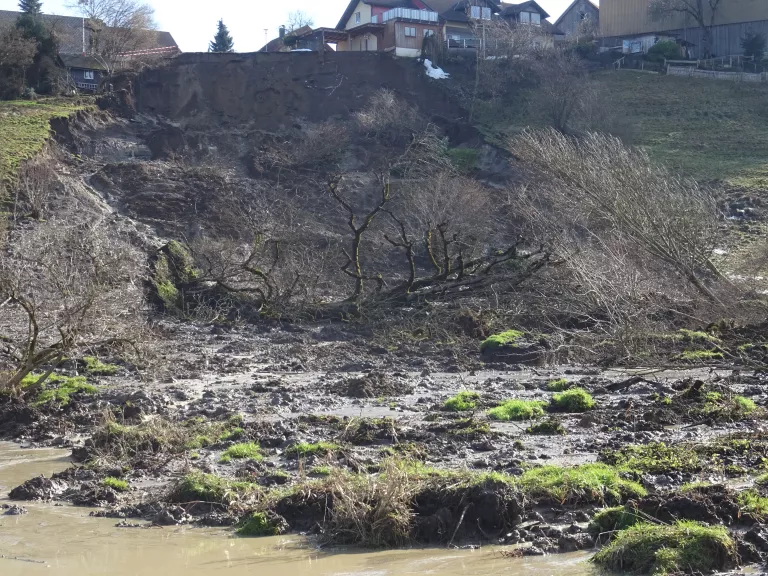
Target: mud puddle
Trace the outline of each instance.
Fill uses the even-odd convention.
[[[208,574],[249,575],[256,569],[264,576],[281,576],[288,573],[298,576],[403,576],[413,574],[433,574],[448,576],[478,574],[514,576],[519,575],[584,575],[593,573],[584,553],[515,559],[504,558],[498,548],[488,547],[477,550],[418,549],[371,552],[345,549],[318,549],[312,541],[298,536],[267,538],[238,538],[223,530],[188,528],[117,528],[114,520],[89,517],[90,509],[46,504],[24,503],[29,513],[15,516],[0,515],[0,572],[5,576],[27,576],[46,574],[87,576],[109,572],[113,576],[164,574]],[[49,474],[68,467],[68,451],[51,449],[21,449],[10,443],[0,443],[0,495],[4,496],[8,487],[39,474]],[[8,502],[0,498],[0,506]]]

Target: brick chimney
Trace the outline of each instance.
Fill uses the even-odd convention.
[[[279,29],[279,38],[281,38],[281,39],[285,37],[286,29],[284,25],[281,25]]]

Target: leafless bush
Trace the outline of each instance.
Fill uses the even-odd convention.
[[[37,49],[37,45],[34,40],[26,38],[15,26],[0,24],[0,98],[11,98],[16,97],[21,93],[24,83],[26,69],[32,66]]]
[[[538,104],[544,108],[549,116],[554,128],[561,131],[567,130],[574,114],[589,108],[594,98],[594,88],[590,82],[583,62],[580,57],[571,51],[559,50],[552,50],[543,54],[536,61],[534,68],[540,87]]]
[[[21,216],[27,216],[37,220],[45,216],[55,187],[58,183],[58,179],[54,170],[50,159],[43,155],[23,163],[17,174],[17,179],[14,185],[14,218]]]
[[[615,299],[639,299],[654,289],[664,292],[663,287],[672,285],[693,287],[697,293],[713,303],[718,299],[710,286],[724,280],[710,258],[719,236],[718,212],[712,194],[692,180],[675,175],[652,162],[644,151],[628,148],[617,138],[592,132],[577,140],[551,129],[539,132],[527,131],[510,143],[512,152],[530,168],[533,183],[520,203],[529,209],[529,219],[539,235],[556,244],[558,253],[581,281],[585,297],[601,300],[604,308],[623,309],[621,305],[607,306],[607,301]],[[654,278],[650,287],[647,278]]]
[[[355,117],[359,127],[362,131],[379,140],[393,145],[407,143],[412,135],[424,129],[425,125],[417,109],[411,106],[401,99],[392,91],[382,88],[373,95],[365,109],[356,113]]]
[[[143,296],[141,284],[143,269],[139,253],[124,241],[108,234],[104,223],[97,220],[84,224],[71,224],[62,221],[50,220],[34,227],[15,230],[7,248],[0,256],[0,331],[3,335],[0,353],[7,371],[0,382],[0,389],[16,389],[23,378],[34,371],[47,366],[49,371],[36,383],[38,387],[66,355],[109,347],[125,351],[138,352],[141,341],[146,339],[141,311]]]

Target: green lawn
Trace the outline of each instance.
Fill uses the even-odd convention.
[[[86,106],[81,101],[62,99],[44,99],[37,101],[0,101],[0,185],[11,182],[20,164],[41,151],[50,134],[50,121],[55,118],[67,117]]]
[[[653,158],[663,162],[674,169],[703,181],[724,181],[740,187],[768,190],[768,84],[753,84],[675,77],[627,71],[595,73],[592,79],[600,96],[600,106],[607,116],[616,120],[617,133],[628,142],[646,148]],[[547,119],[539,105],[535,89],[514,95],[514,102],[505,104],[503,115],[497,110],[481,108],[478,117],[481,130],[498,143],[528,125],[539,126],[546,125]]]

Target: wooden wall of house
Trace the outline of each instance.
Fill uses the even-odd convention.
[[[741,40],[750,32],[761,33],[768,37],[768,19],[760,21],[716,26],[712,28],[712,42],[711,51],[714,56],[726,56],[742,54]],[[697,27],[692,27],[666,31],[662,33],[690,41],[694,45],[691,49],[692,57],[703,57],[701,50],[703,42],[701,29]],[[601,39],[601,45],[609,47],[621,45],[622,39],[621,35],[613,37],[605,37]]]
[[[600,0],[600,16],[601,32],[603,36],[611,37],[651,32],[656,32],[695,27],[695,23],[689,18],[679,17],[669,18],[663,21],[653,21],[648,14],[648,8],[649,0]],[[768,20],[768,0],[726,0],[721,2],[717,14],[716,25],[738,24]]]
[[[76,84],[91,84],[100,85],[102,78],[102,73],[99,71],[93,71],[94,79],[85,79],[85,74],[86,70],[74,68],[70,68],[70,74],[72,79]]]
[[[590,19],[595,25],[599,25],[599,10],[587,0],[581,2],[576,4],[567,12],[562,16],[559,22],[558,27],[568,36],[575,34],[582,20],[581,13],[588,14]]]
[[[425,33],[425,30],[431,30],[436,35],[440,33],[440,26],[437,24],[427,24],[396,21],[394,28],[394,46],[401,48],[414,49],[421,50]],[[415,37],[405,35],[405,27],[417,28]]]

